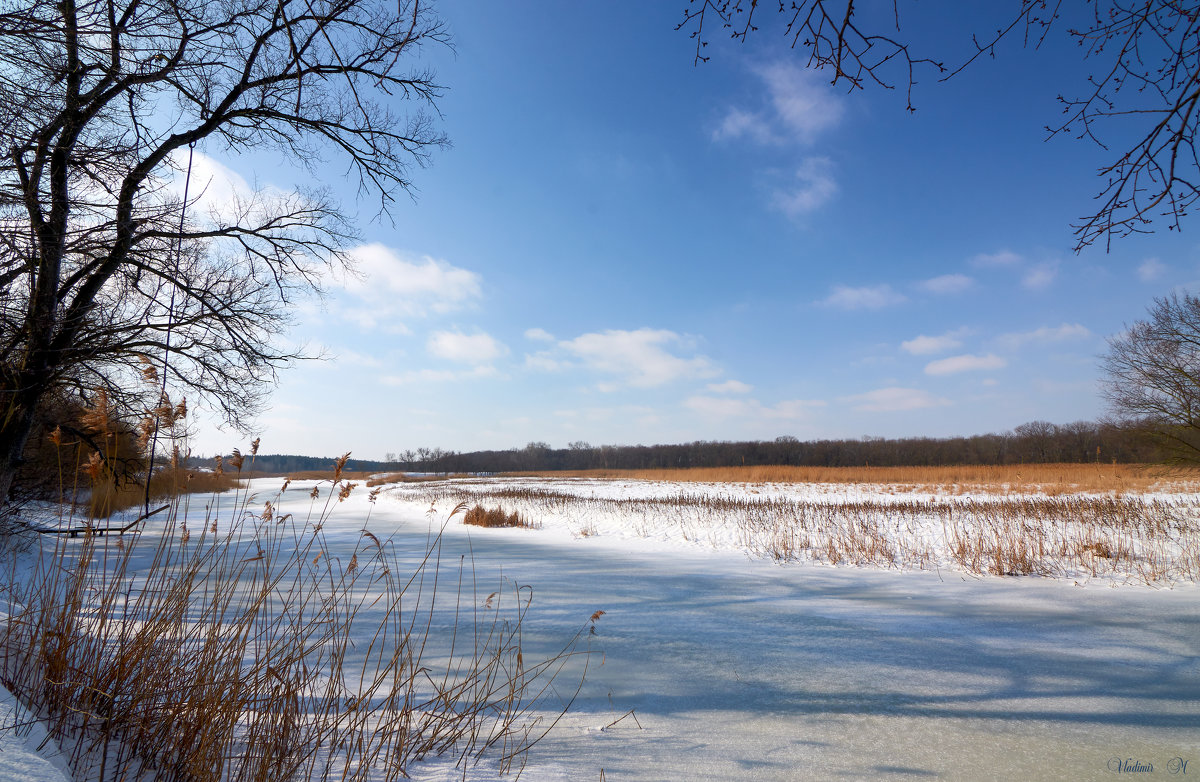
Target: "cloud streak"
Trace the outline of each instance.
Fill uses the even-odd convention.
[[[1086,339],[1093,336],[1091,331],[1079,323],[1070,324],[1064,323],[1057,327],[1043,327],[1032,331],[1004,334],[996,338],[996,344],[1004,349],[1014,351],[1031,344],[1038,345],[1050,344],[1073,340]]]
[[[471,369],[461,370],[419,369],[391,375],[386,375],[379,378],[381,384],[389,386],[400,386],[437,384],[489,377],[495,377],[499,374],[496,369],[490,366],[478,366]]]
[[[346,318],[367,329],[381,328],[404,331],[402,320],[446,313],[464,308],[482,297],[481,279],[478,274],[455,266],[443,260],[399,252],[377,242],[353,248],[348,254],[358,274],[345,276],[340,282],[346,293],[358,301],[352,306],[343,307],[340,312]]]
[[[899,412],[946,406],[953,404],[950,400],[932,395],[924,390],[900,387],[888,387],[842,398],[838,401],[851,405],[853,409],[864,412]]]
[[[1137,271],[1138,278],[1143,282],[1152,282],[1160,278],[1166,272],[1167,268],[1158,258],[1152,257],[1146,259],[1138,266]]]
[[[957,274],[947,274],[925,280],[917,284],[918,288],[927,292],[942,295],[951,295],[964,292],[974,287],[974,281],[969,275]]]
[[[832,174],[833,170],[832,161],[824,157],[811,157],[804,160],[795,172],[796,183],[789,189],[777,189],[773,194],[773,205],[789,217],[796,218],[815,210],[835,196],[838,191],[838,186]]]
[[[1029,290],[1040,291],[1046,289],[1054,282],[1058,275],[1058,265],[1055,261],[1037,265],[1027,270],[1021,281],[1022,286]]]
[[[844,113],[843,101],[829,87],[825,81],[812,71],[784,61],[753,69],[766,90],[767,106],[761,111],[750,111],[740,108],[731,108],[712,134],[713,139],[719,141],[747,138],[759,144],[780,144],[789,143],[812,144],[819,135],[832,129],[840,123]]]
[[[508,348],[486,333],[464,334],[460,332],[440,331],[432,334],[427,343],[427,350],[431,355],[451,361],[476,365],[489,363],[507,354]]]
[[[977,268],[987,268],[1010,267],[1019,266],[1023,261],[1023,257],[1009,250],[1004,250],[994,253],[983,253],[975,255],[970,259],[969,264]]]
[[[711,378],[720,374],[720,370],[705,356],[692,354],[692,341],[672,331],[644,328],[635,330],[609,330],[584,334],[570,340],[559,341],[554,348],[525,356],[526,368],[545,371],[560,371],[579,367],[612,378],[598,384],[601,391],[615,391],[622,387],[654,388],[682,380]]]
[[[817,400],[786,400],[770,407],[754,399],[716,397],[704,395],[695,395],[686,399],[683,404],[687,408],[707,418],[752,418],[776,420],[780,419],[793,420],[807,417],[814,408],[825,407],[825,402]]]
[[[975,371],[984,371],[998,369],[1007,366],[1007,361],[1003,358],[994,354],[981,355],[965,354],[932,361],[923,369],[927,375],[940,376]]]
[[[747,394],[754,388],[748,384],[742,382],[734,379],[730,379],[721,383],[713,383],[706,386],[707,390],[713,393],[728,394]]]
[[[901,349],[912,355],[929,355],[946,352],[962,346],[961,336],[965,333],[965,329],[959,329],[936,336],[921,335],[901,343]]]
[[[821,302],[826,306],[847,310],[876,310],[906,301],[906,297],[896,291],[887,283],[875,286],[854,287],[842,285],[836,285],[828,297]]]

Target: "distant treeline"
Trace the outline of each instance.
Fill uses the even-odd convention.
[[[845,466],[926,466],[1077,462],[1144,463],[1160,461],[1163,456],[1141,427],[1103,422],[1078,422],[1062,425],[1037,420],[1017,427],[1012,432],[948,438],[875,438],[805,441],[786,436],[770,441],[698,441],[684,444],[636,446],[614,445],[595,446],[581,441],[559,449],[537,442],[509,450],[460,453],[427,447],[389,455],[385,461],[350,459],[345,469],[356,471],[479,472],[551,471],[605,469],[647,469],[775,465],[832,467]],[[257,455],[253,467],[256,472],[281,473],[331,469],[334,458],[287,455]]]
[[[319,457],[298,455],[258,454],[252,458],[246,455],[243,467],[243,471],[270,475],[309,472],[332,472],[336,457],[330,456]],[[401,470],[405,468],[393,462],[352,459],[347,460],[344,470],[351,472]],[[210,469],[215,462],[211,458],[193,457],[191,461],[194,465]],[[227,462],[224,469],[231,470]]]

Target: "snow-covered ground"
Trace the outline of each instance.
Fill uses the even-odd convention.
[[[391,487],[392,497],[444,505],[464,499],[517,511],[556,540],[566,535],[628,542],[632,547],[660,546],[716,549],[792,563],[856,564],[906,570],[962,569],[981,574],[1039,574],[1085,581],[1096,579],[1159,585],[1200,580],[1200,498],[1190,494],[1062,495],[917,491],[857,484],[719,484],[550,478],[491,478],[409,483]]]
[[[1174,578],[1167,588],[1062,568],[1063,577],[996,577],[967,573],[950,558],[931,558],[927,569],[830,566],[817,558],[781,562],[756,548],[737,519],[718,518],[708,525],[684,503],[603,505],[547,499],[547,493],[574,494],[590,500],[667,499],[704,493],[785,499],[800,488],[622,482],[525,482],[514,484],[468,482],[436,497],[419,483],[388,487],[369,505],[366,488],[358,487],[325,524],[331,546],[353,546],[363,525],[416,556],[463,491],[495,496],[505,492],[540,529],[483,530],[450,523],[443,536],[443,563],[472,562],[479,600],[506,578],[531,588],[533,600],[523,633],[526,660],[551,656],[600,609],[588,678],[565,718],[531,752],[523,777],[530,780],[1041,779],[1103,779],[1152,764],[1140,779],[1200,775],[1200,587]],[[305,511],[310,483],[296,484],[278,498],[279,480],[254,481],[254,510],[270,499],[276,513]],[[832,503],[933,501],[934,497],[891,496],[865,487],[817,487],[810,496]],[[1194,523],[1170,532],[1181,551],[1195,545],[1195,509],[1189,497],[1163,497]],[[409,768],[416,780],[460,780],[464,773],[443,760]],[[917,514],[900,514],[912,535],[938,537],[938,514],[929,514],[934,530],[919,526]],[[22,755],[10,740],[0,751],[0,769]],[[468,779],[495,778],[487,759],[468,773]],[[674,516],[650,515],[675,506]],[[561,698],[574,690],[563,680]]]
[[[70,778],[66,767],[59,754],[57,745],[47,737],[45,728],[24,709],[7,689],[0,687],[0,782],[67,782]]]

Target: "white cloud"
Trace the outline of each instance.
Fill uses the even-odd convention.
[[[445,312],[481,295],[480,278],[478,274],[453,266],[445,261],[426,256],[403,255],[379,243],[373,243],[356,247],[349,253],[363,279],[348,281],[346,288],[353,290],[383,287],[387,292],[407,299],[410,305],[425,311]]]
[[[938,336],[919,335],[913,339],[902,342],[901,349],[913,355],[929,355],[948,351],[960,347],[962,343],[960,337],[966,333],[966,329],[958,329]]]
[[[917,283],[919,288],[931,293],[949,295],[963,292],[974,286],[974,279],[964,274],[946,274]]]
[[[751,111],[741,107],[731,107],[711,134],[714,141],[746,139],[761,145],[792,145],[809,146],[840,123],[844,114],[843,99],[830,88],[825,79],[813,71],[788,61],[780,61],[753,69],[765,89],[766,104],[761,110]],[[838,191],[832,163],[827,157],[814,156],[803,159],[795,170],[793,183],[772,190],[772,206],[793,219],[812,212],[833,198]]]
[[[769,122],[764,115],[733,108],[729,110],[720,124],[713,132],[712,136],[714,140],[719,141],[739,138],[745,136],[761,144],[767,144],[777,141],[777,137],[773,131]]]
[[[985,253],[976,255],[970,259],[970,265],[980,268],[1007,267],[1019,265],[1023,260],[1021,256],[1008,250],[1003,250],[995,253]]]
[[[706,388],[713,393],[730,394],[744,394],[748,393],[752,390],[752,386],[734,379],[731,379],[721,383],[708,384]]]
[[[346,292],[360,301],[339,309],[343,316],[365,328],[381,327],[404,330],[400,319],[446,313],[466,306],[481,297],[481,279],[479,275],[430,256],[417,256],[398,252],[378,243],[357,246],[350,251],[349,255],[358,275],[345,275],[340,283]]]
[[[713,133],[714,141],[746,137],[760,144],[775,144],[793,142],[811,144],[818,136],[839,124],[844,113],[843,102],[822,77],[810,70],[785,61],[754,69],[755,73],[762,81],[767,93],[768,107],[761,112],[752,112],[739,108],[731,108]]]
[[[952,404],[948,399],[937,397],[923,390],[898,387],[888,387],[865,393],[844,397],[840,401],[851,404],[855,410],[867,412],[896,412],[945,406]]]
[[[526,354],[524,364],[526,368],[538,371],[553,372],[563,369],[564,365],[559,360],[555,359],[549,351],[542,351],[535,354]]]
[[[706,417],[713,418],[747,417],[771,419],[795,419],[805,417],[815,407],[823,407],[826,403],[816,400],[785,400],[773,406],[767,406],[755,399],[741,399],[696,395],[684,400],[684,406]]]
[[[945,375],[971,371],[977,371],[999,369],[1008,365],[1006,360],[994,354],[990,354],[982,356],[969,354],[966,354],[933,361],[926,365],[924,370],[927,375]]]
[[[784,126],[803,142],[810,142],[819,134],[836,126],[841,120],[844,110],[842,101],[828,85],[825,79],[814,71],[797,65],[789,61],[782,61],[757,69],[757,73],[764,81],[775,113]]]
[[[1091,331],[1079,323],[1071,324],[1064,323],[1057,327],[1043,327],[1029,332],[1009,333],[998,336],[995,343],[1004,349],[1016,350],[1028,344],[1040,344],[1055,343],[1075,339],[1084,339],[1092,336]]]
[[[1021,284],[1026,288],[1032,290],[1042,290],[1048,287],[1056,279],[1058,272],[1058,263],[1044,263],[1033,267],[1026,272],[1022,278]]]
[[[834,286],[832,293],[821,303],[830,306],[849,310],[866,309],[878,309],[905,301],[905,297],[891,288],[887,283],[875,286],[861,287],[853,287],[841,285]]]
[[[529,328],[524,333],[525,338],[534,341],[554,342],[554,338],[553,335],[541,328]]]
[[[254,196],[254,190],[241,175],[213,158],[198,151],[192,152],[190,182],[187,175],[188,153],[182,150],[178,150],[171,154],[171,164],[179,169],[168,185],[168,189],[173,195],[182,198],[186,184],[191,209],[210,216],[230,216],[237,205],[247,203]]]
[[[279,214],[290,213],[312,205],[309,198],[293,189],[282,189],[273,185],[250,184],[241,174],[218,160],[199,151],[193,152],[189,166],[187,150],[177,150],[171,154],[167,167],[170,173],[160,179],[165,195],[183,199],[186,190],[188,205],[188,216],[212,225],[253,224],[268,220]]]
[[[1160,278],[1165,272],[1167,268],[1158,258],[1153,257],[1145,259],[1138,267],[1137,273],[1140,280],[1144,282],[1151,282]]]
[[[477,364],[486,364],[508,353],[508,348],[486,333],[464,334],[460,332],[440,331],[432,334],[427,343],[427,350],[431,355],[460,363]]]
[[[422,384],[451,382],[497,376],[498,372],[492,366],[480,366],[467,370],[445,370],[425,369],[408,371],[395,375],[380,376],[380,383],[390,386],[418,385]]]
[[[688,340],[671,331],[643,328],[635,331],[615,330],[585,334],[572,340],[559,342],[559,347],[582,362],[584,366],[602,373],[618,376],[624,384],[641,388],[663,385],[680,379],[713,377],[719,373],[708,358],[701,356],[683,357],[670,352],[669,347],[688,347]],[[613,384],[604,384],[601,390],[614,390]]]
[[[693,396],[684,401],[684,406],[705,417],[712,418],[742,417],[750,414],[757,404],[752,400],[703,396]]]
[[[804,159],[795,174],[798,185],[791,189],[778,189],[773,194],[773,204],[788,216],[794,218],[817,209],[832,198],[838,192],[838,186],[832,175],[833,164],[827,157],[812,157]]]

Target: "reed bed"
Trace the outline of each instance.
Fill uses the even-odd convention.
[[[804,562],[931,570],[949,566],[974,574],[1105,578],[1153,585],[1200,580],[1200,498],[1187,495],[1170,496],[1065,494],[1059,495],[905,496],[811,497],[781,489],[761,496],[722,490],[719,484],[692,490],[648,483],[641,487],[653,496],[619,496],[605,480],[562,480],[543,485],[532,479],[475,480],[392,489],[421,503],[498,501],[503,508],[530,518],[566,526],[580,536],[628,534],[724,547],[732,546],[780,562]]]
[[[780,465],[678,469],[569,471],[548,473],[507,473],[507,477],[573,478],[718,483],[849,484],[862,484],[890,486],[902,491],[957,493],[1045,493],[1187,491],[1200,491],[1200,471],[1151,465],[1091,463],[1053,463],[1049,464],[873,467],[869,466],[835,467],[813,467]]]
[[[152,501],[170,500],[186,493],[209,494],[231,490],[240,486],[241,477],[225,473],[187,470],[181,467],[169,467],[155,472],[150,484],[150,497]],[[96,482],[87,492],[86,506],[89,518],[104,519],[142,505],[145,497],[145,487],[133,482],[124,483],[119,486],[110,482]]]
[[[516,511],[506,512],[500,507],[485,508],[481,505],[477,504],[463,514],[463,524],[491,528],[524,528],[531,529],[537,526],[523,518]]]
[[[336,477],[323,496],[314,488],[306,513],[281,513],[279,496],[252,512],[245,494],[211,498],[208,508],[228,508],[224,516],[187,517],[186,500],[177,500],[164,527],[125,536],[60,536],[29,565],[13,552],[5,594],[9,615],[0,632],[0,677],[60,745],[75,778],[94,780],[369,780],[406,778],[416,762],[437,756],[452,757],[464,774],[487,757],[500,773],[522,769],[528,751],[566,711],[586,672],[594,614],[558,653],[538,662],[523,658],[521,639],[531,592],[507,583],[485,598],[475,594],[469,560],[443,566],[440,535],[434,534],[414,569],[393,544],[363,529],[352,549],[332,548],[324,530],[332,512],[355,486]]]

